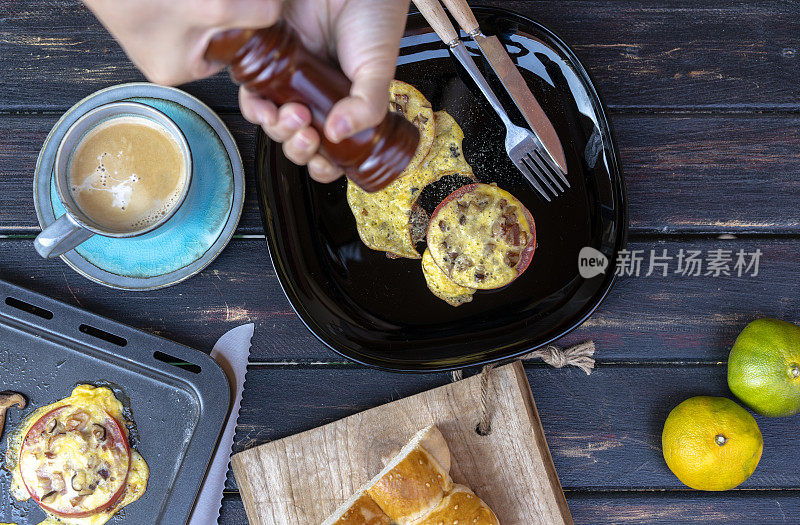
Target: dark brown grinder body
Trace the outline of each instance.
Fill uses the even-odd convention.
[[[367,191],[377,191],[397,178],[413,157],[419,140],[418,129],[401,116],[390,112],[377,127],[368,129],[338,143],[329,142],[323,132],[324,122],[334,104],[349,95],[351,82],[340,70],[322,58],[312,55],[302,44],[292,28],[281,22],[271,27],[257,30],[229,30],[216,35],[211,41],[205,54],[207,60],[228,65],[233,79],[251,91],[279,105],[294,102],[306,105],[310,109],[312,120],[311,125],[319,132],[321,139],[320,153],[342,169],[351,180]]]

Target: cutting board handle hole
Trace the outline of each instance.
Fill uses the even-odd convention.
[[[47,310],[10,296],[5,298],[5,304],[12,307],[40,317],[49,320],[54,317],[53,313]]]
[[[176,367],[186,370],[193,373],[197,374],[201,372],[201,367],[195,364],[187,362],[167,354],[157,351],[153,355],[155,359]]]
[[[124,338],[86,324],[81,324],[79,327],[79,331],[86,334],[100,339],[121,347],[127,346],[127,340]]]
[[[481,422],[476,425],[475,431],[478,435],[483,436],[487,436],[491,434],[492,430],[491,425],[489,425],[485,428],[482,427]]]

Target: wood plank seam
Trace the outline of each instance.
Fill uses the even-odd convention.
[[[738,115],[743,116],[785,116],[790,117],[800,115],[800,103],[796,104],[744,105],[723,105],[647,106],[610,104],[606,106],[608,114],[614,116],[661,116],[665,117],[676,116],[712,117]],[[59,117],[68,110],[70,106],[56,107],[39,106],[33,105],[0,106],[0,116],[26,116]],[[232,106],[215,104],[210,106],[213,111],[221,116],[235,116],[240,114],[239,106]]]

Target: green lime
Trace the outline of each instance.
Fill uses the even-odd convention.
[[[800,327],[785,321],[774,319],[759,319],[748,324],[735,341],[728,360],[728,383],[731,390],[738,398],[756,412],[766,416],[788,416],[800,412]]]

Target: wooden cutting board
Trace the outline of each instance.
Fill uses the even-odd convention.
[[[480,377],[476,376],[371,409],[312,430],[246,450],[233,456],[232,465],[251,525],[318,525],[365,482],[381,470],[383,458],[396,452],[421,428],[434,424],[441,430],[451,450],[453,479],[468,486],[494,510],[502,525],[571,524],[572,520],[550,454],[527,379],[520,361],[493,370],[487,388],[491,410],[491,432],[484,437],[475,432],[480,415]]]

